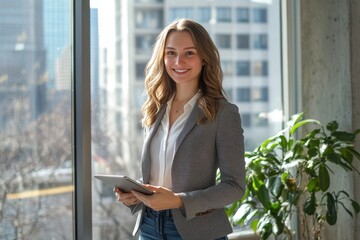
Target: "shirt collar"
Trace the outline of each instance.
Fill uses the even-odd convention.
[[[184,109],[190,108],[192,109],[196,103],[199,98],[201,97],[202,93],[203,92],[199,89],[197,93],[184,105]],[[167,105],[168,107],[171,106],[173,100],[175,95],[167,102]]]

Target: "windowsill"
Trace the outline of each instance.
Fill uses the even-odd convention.
[[[228,239],[231,240],[256,240],[260,239],[253,231],[249,229],[250,230],[234,230],[234,232],[228,235]]]

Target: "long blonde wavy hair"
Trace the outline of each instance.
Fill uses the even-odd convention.
[[[195,46],[204,63],[202,71],[200,75],[199,84],[202,94],[198,101],[199,106],[205,114],[204,118],[199,120],[200,123],[213,120],[216,116],[219,106],[219,100],[225,98],[222,86],[223,73],[221,69],[219,52],[208,33],[203,26],[198,23],[188,19],[180,19],[168,25],[158,36],[154,47],[152,56],[147,64],[145,70],[145,84],[147,99],[142,107],[143,118],[142,122],[145,127],[150,127],[155,121],[158,113],[162,105],[172,98],[176,90],[176,84],[167,73],[164,64],[164,54],[166,41],[169,34],[174,31],[186,31],[190,33]]]

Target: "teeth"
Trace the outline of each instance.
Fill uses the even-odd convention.
[[[188,71],[186,70],[173,70],[176,72],[182,73]]]

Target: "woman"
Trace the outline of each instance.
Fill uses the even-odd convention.
[[[131,208],[132,212],[140,211],[134,234],[140,229],[140,239],[192,239],[196,240],[225,239],[232,229],[223,207],[241,198],[244,192],[244,143],[240,117],[237,107],[226,100],[223,93],[219,53],[206,30],[199,24],[191,20],[181,19],[167,26],[160,34],[155,45],[153,54],[146,68],[146,77],[145,81],[148,98],[143,107],[143,124],[148,129],[142,152],[142,180],[145,186],[153,191],[154,195],[145,195],[138,192],[124,193],[119,189],[114,189],[117,199]],[[216,184],[216,174],[218,168],[221,173],[221,181]]]

